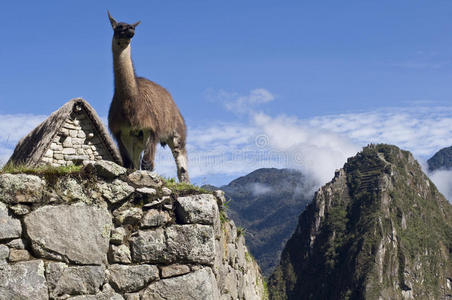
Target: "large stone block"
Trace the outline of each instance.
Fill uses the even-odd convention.
[[[127,169],[113,162],[104,160],[100,160],[102,161],[97,161],[93,164],[98,174],[103,177],[112,179],[117,177],[126,173]]]
[[[159,228],[155,230],[140,230],[137,235],[130,239],[132,254],[132,261],[139,263],[173,263],[177,262],[182,263],[195,263],[213,265],[214,261],[215,242],[213,229],[211,226],[195,224],[197,225],[174,225],[165,229]]]
[[[167,252],[179,262],[186,262],[204,264],[213,265],[215,256],[215,240],[213,228],[211,226],[195,224],[197,225],[174,225],[166,229],[167,245]]]
[[[3,264],[5,265],[0,265],[0,300],[23,299],[43,300],[48,298],[48,291],[46,283],[46,279],[44,273],[44,264],[42,260],[36,260],[32,261],[22,262],[11,265]]]
[[[214,221],[218,216],[218,208],[216,199],[213,195],[209,194],[203,194],[201,195],[194,195],[183,197],[178,197],[176,204],[176,213],[178,217],[183,223],[188,224],[192,224],[194,223],[210,225],[214,223]]]
[[[216,285],[215,277],[210,268],[204,268],[191,273],[176,277],[161,280],[151,284],[144,292],[141,299],[146,300],[162,300],[173,299],[196,300],[204,299],[215,300],[221,299]]]
[[[161,269],[161,274],[162,278],[174,277],[177,276],[186,274],[190,272],[190,267],[186,265],[173,264],[173,265],[166,266],[162,266]]]
[[[130,243],[132,252],[132,258],[134,262],[161,263],[168,263],[172,261],[173,257],[167,252],[166,239],[163,229],[159,228],[155,230],[141,230],[134,236],[130,239]]]
[[[45,181],[38,177],[38,176],[22,174],[12,175],[14,174],[0,174],[0,201],[8,203],[29,203],[38,202],[42,199],[43,189],[45,185]]]
[[[97,183],[97,188],[104,198],[108,200],[109,202],[114,203],[121,201],[132,194],[136,190],[125,182],[118,179],[115,179],[112,183],[108,183],[104,182],[100,183]]]
[[[138,170],[128,175],[129,181],[138,186],[155,187],[159,187],[163,184],[162,181],[158,175],[154,172],[147,171],[143,170]]]
[[[141,221],[141,227],[157,227],[162,226],[166,224],[170,221],[171,221],[171,218],[168,212],[154,209],[151,209],[146,212]]]
[[[93,294],[98,293],[105,279],[105,266],[73,266],[69,267],[63,263],[50,262],[47,266],[46,274],[50,295],[55,298],[65,295]]]
[[[9,239],[21,237],[20,236],[22,232],[22,229],[20,221],[8,215],[8,210],[5,204],[0,202],[0,240],[5,239]]]
[[[112,225],[111,216],[106,208],[102,208],[81,204],[76,205],[44,206],[28,214],[24,219],[24,223],[33,248],[35,252],[42,257],[55,259],[67,262],[73,262],[79,264],[101,264],[106,262],[106,256],[109,244],[110,232]]]
[[[112,286],[118,291],[125,293],[137,292],[146,286],[150,282],[155,280],[159,278],[159,271],[157,267],[153,265],[124,265],[114,264],[109,267],[109,281]]]
[[[105,284],[102,288],[102,291],[94,295],[81,295],[73,297],[68,298],[66,299],[73,300],[124,300],[124,298],[119,294],[114,291],[114,290],[109,284]]]

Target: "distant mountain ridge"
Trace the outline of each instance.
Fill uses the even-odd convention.
[[[428,165],[430,171],[432,171],[440,169],[452,169],[452,146],[450,147],[444,148],[440,150],[436,153],[427,161]]]
[[[269,280],[271,299],[430,299],[452,299],[452,206],[437,190],[410,153],[390,145],[371,145],[347,161],[343,169],[337,172],[334,179],[319,190],[299,218],[297,229],[284,248],[279,265]]]
[[[247,175],[234,180],[227,185],[220,187],[226,194],[226,198],[230,200],[228,204],[228,214],[235,221],[237,225],[246,229],[246,240],[251,252],[258,262],[264,274],[269,275],[277,264],[279,260],[280,253],[285,243],[296,227],[297,217],[308,203],[312,200],[315,184],[299,171],[290,169],[263,168],[254,171]],[[211,186],[202,187],[213,190],[218,188]]]

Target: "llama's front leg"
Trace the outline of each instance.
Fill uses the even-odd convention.
[[[122,132],[121,137],[122,142],[126,150],[131,161],[132,166],[131,167],[135,169],[139,169],[140,165],[140,160],[141,152],[143,151],[142,140],[142,135],[141,137],[136,134],[137,133],[131,132]]]
[[[115,137],[117,141],[120,153],[122,159],[123,165],[126,168],[132,168],[133,166],[133,164],[131,158],[127,149],[122,140],[121,134],[119,133],[118,135],[114,134]]]
[[[170,147],[177,166],[177,174],[179,181],[179,182],[190,183],[190,181],[188,171],[188,164],[187,155],[185,147],[185,141],[182,141],[180,137],[176,136],[172,138],[168,144]]]
[[[144,151],[143,158],[141,162],[141,169],[151,171],[154,169],[154,162],[156,150],[156,141],[153,135],[150,135],[147,140],[146,146]]]

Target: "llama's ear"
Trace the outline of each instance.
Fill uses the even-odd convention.
[[[107,11],[107,12],[112,28],[115,29],[117,25],[117,21],[111,16],[108,10]]]
[[[132,25],[134,28],[138,26],[141,22],[142,21],[139,21],[133,24]]]

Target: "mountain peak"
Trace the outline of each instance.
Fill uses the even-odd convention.
[[[304,176],[300,171],[293,169],[288,169],[266,168],[261,168],[255,170],[247,175],[240,177],[230,182],[227,186],[245,185],[243,184],[258,182],[262,184],[267,184],[271,185],[275,184],[275,181],[280,182],[287,181],[288,178],[292,178],[294,177],[299,178]]]
[[[452,169],[452,146],[449,147],[445,148],[444,148],[440,150],[436,153],[427,161],[429,168],[430,172],[439,169]]]
[[[314,192],[315,183],[297,170],[289,169],[264,168],[253,171],[249,174],[232,181],[227,185],[221,187],[228,199],[229,214],[237,225],[246,229],[246,239],[251,252],[261,267],[264,274],[269,275],[278,262],[281,251],[285,243],[296,227],[297,217],[308,203],[312,200],[312,196]],[[214,186],[202,186],[207,189],[216,190]]]
[[[349,159],[342,169],[336,172],[334,179],[317,191],[312,202],[300,216],[297,228],[283,251],[280,264],[270,278],[273,299],[300,299],[301,294],[306,299],[377,299],[381,297],[385,299],[438,299],[452,292],[449,288],[452,266],[450,254],[452,250],[452,207],[423,172],[420,166],[410,153],[390,145],[381,144],[368,146],[355,156]]]

